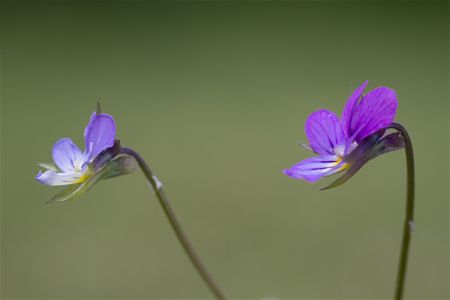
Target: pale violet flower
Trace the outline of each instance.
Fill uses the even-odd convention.
[[[137,166],[134,158],[128,155],[119,154],[120,149],[120,145],[119,141],[115,139],[116,129],[114,120],[111,115],[100,113],[100,108],[98,111],[93,113],[87,126],[84,131],[85,143],[85,149],[83,152],[69,137],[62,138],[55,143],[52,150],[52,154],[54,165],[50,164],[39,164],[42,168],[47,169],[43,172],[39,171],[36,178],[41,184],[52,186],[68,186],[52,199],[61,201],[66,200],[93,186],[98,180],[112,177],[128,173],[134,170]]]

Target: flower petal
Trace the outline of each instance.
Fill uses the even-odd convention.
[[[91,117],[90,121],[85,130],[85,140],[86,148],[85,152],[86,160],[89,162],[94,158],[102,151],[107,148],[112,147],[114,144],[116,129],[113,117],[107,114],[98,114],[94,112]]]
[[[344,132],[338,117],[335,113],[327,110],[319,110],[311,114],[306,121],[305,126],[305,131],[311,147],[316,154],[327,154],[334,155],[336,146],[345,145],[345,137]]]
[[[354,116],[359,103],[363,95],[364,90],[368,83],[367,79],[362,85],[355,89],[355,90],[351,96],[350,96],[345,105],[342,114],[342,124],[343,128],[347,135],[347,137],[351,137],[352,136],[352,132],[351,125],[353,121]]]
[[[39,171],[38,176],[37,174],[36,179],[42,184],[51,186],[68,185],[78,183],[80,182],[83,176],[83,174],[78,172],[60,173],[49,170],[48,170],[43,173]]]
[[[398,104],[396,92],[394,90],[387,87],[379,87],[369,92],[362,100],[362,101],[358,108],[357,115],[359,119],[355,126],[355,132],[356,136],[355,139],[357,142],[377,131],[390,125],[394,120]]]
[[[398,104],[396,93],[394,90],[387,87],[379,87],[372,90],[366,95],[361,97],[362,89],[365,87],[366,83],[356,90],[345,106],[342,118],[343,120],[344,128],[348,137],[359,143],[361,140],[379,130],[386,127],[393,122]],[[356,97],[359,92],[360,95],[357,99]]]
[[[82,153],[80,149],[74,144],[70,138],[62,138],[55,143],[53,147],[52,152],[53,159],[58,168],[64,172],[70,172],[74,170],[76,165],[82,161]]]
[[[337,173],[345,168],[345,163],[340,160],[337,155],[322,155],[320,156],[312,157],[299,162],[293,166],[289,169],[284,170],[284,174],[293,178],[298,179],[303,179],[309,182],[314,182],[318,180],[322,177],[331,175]]]

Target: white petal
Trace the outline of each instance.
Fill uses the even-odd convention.
[[[76,183],[80,183],[84,177],[83,173],[79,172],[58,173],[50,170],[48,170],[43,173],[39,172],[36,178],[38,181],[45,185],[55,186],[75,184]]]
[[[73,171],[76,167],[81,168],[82,161],[83,157],[81,150],[74,144],[70,138],[62,138],[55,143],[52,151],[53,159],[55,163],[59,169],[65,172],[69,172]]]

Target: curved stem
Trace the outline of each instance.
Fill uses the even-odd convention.
[[[137,161],[140,167],[154,191],[179,241],[186,252],[192,263],[202,278],[216,298],[220,300],[224,300],[225,297],[217,284],[202,262],[200,258],[193,248],[191,243],[182,229],[182,228],[167,197],[164,192],[161,184],[140,155],[130,148],[122,148],[121,153],[133,156]]]
[[[387,128],[392,128],[398,130],[402,135],[404,140],[405,146],[407,178],[406,208],[406,214],[403,229],[403,235],[398,269],[395,294],[395,299],[398,300],[402,299],[403,295],[406,273],[411,234],[414,229],[414,199],[415,187],[414,162],[413,149],[410,137],[405,128],[401,125],[397,123],[393,123]]]

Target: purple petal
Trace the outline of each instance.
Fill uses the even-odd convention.
[[[338,146],[345,145],[345,135],[338,117],[335,113],[327,110],[319,110],[311,114],[306,121],[305,127],[305,131],[311,147],[316,154],[328,154],[335,155],[335,149]]]
[[[386,127],[393,122],[398,104],[396,93],[394,90],[387,87],[379,87],[372,90],[366,95],[362,97],[354,99],[351,97],[345,106],[342,118],[343,118],[343,123],[348,137],[350,137],[358,143],[363,139],[381,129]],[[362,90],[366,83],[356,90]],[[354,95],[358,93],[355,91]]]
[[[289,169],[284,170],[284,174],[293,178],[298,179],[303,179],[309,182],[314,182],[318,180],[322,177],[331,175],[336,173],[342,170],[344,166],[344,162],[343,162],[335,155],[322,155],[320,156],[312,157],[299,162],[293,166]]]
[[[352,131],[351,127],[356,109],[363,95],[364,90],[368,83],[367,79],[362,85],[357,88],[349,98],[346,103],[342,114],[342,125],[344,130],[347,135],[347,137],[351,137],[352,135]]]
[[[68,172],[73,171],[76,165],[82,162],[82,153],[80,149],[74,144],[70,138],[62,138],[55,143],[53,147],[52,152],[53,159],[58,168],[64,172]]]
[[[82,173],[76,172],[62,173],[58,173],[50,170],[48,170],[43,173],[39,171],[39,172],[35,178],[41,183],[45,185],[55,186],[75,184],[75,183],[79,183],[82,176]]]
[[[85,153],[87,161],[90,161],[98,155],[102,151],[114,145],[115,135],[116,129],[115,125],[114,120],[111,115],[105,114],[98,114],[94,112],[91,117],[90,121],[85,130],[85,138],[86,148]]]
[[[385,128],[393,122],[395,117],[398,104],[396,92],[394,90],[387,87],[379,87],[369,92],[366,96],[364,96],[356,112],[355,129],[354,127],[355,140],[358,142],[368,136],[383,128]]]

